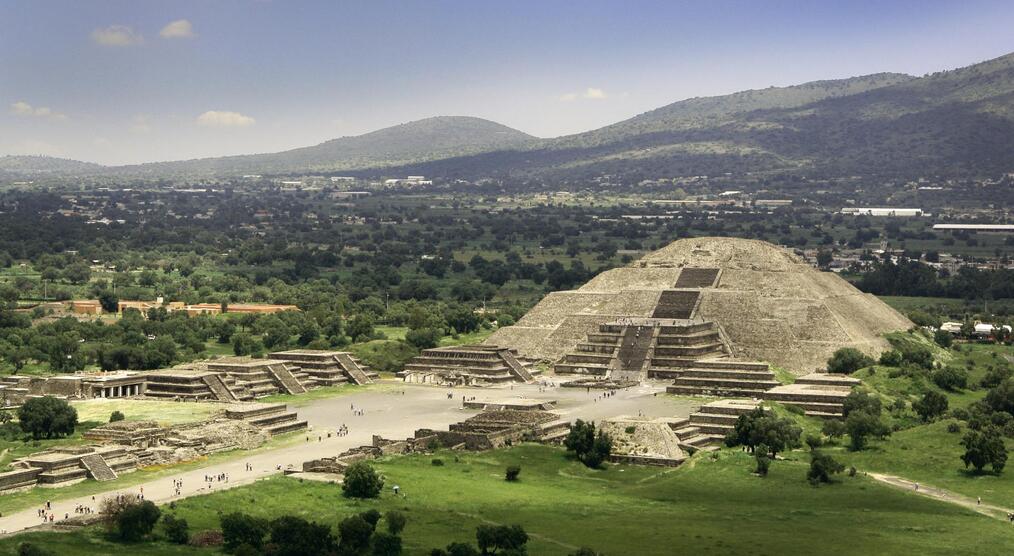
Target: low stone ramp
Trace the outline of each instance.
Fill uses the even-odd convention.
[[[81,462],[92,478],[97,481],[105,481],[114,480],[119,477],[100,454],[90,454],[82,457]]]
[[[346,372],[351,380],[358,385],[372,384],[373,382],[357,363],[346,353],[339,353],[334,356],[336,360]]]
[[[642,371],[653,341],[656,327],[632,325],[627,327],[624,331],[620,347],[617,352],[616,362],[618,366],[610,375],[611,377],[631,380],[639,382],[645,378]]]
[[[228,387],[222,380],[221,377],[215,374],[207,374],[202,377],[203,382],[207,385],[218,401],[227,402],[236,402],[240,400]]]
[[[284,364],[268,365],[268,371],[283,388],[289,394],[301,394],[306,392],[306,388],[296,379]]]
[[[525,383],[529,383],[533,382],[534,378],[530,373],[516,358],[509,350],[500,350],[498,353],[510,370],[512,374]]]

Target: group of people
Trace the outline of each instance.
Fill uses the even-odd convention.
[[[361,408],[357,408],[353,405],[355,404],[351,404],[350,409],[353,413],[353,415],[357,416],[361,416],[365,415],[366,410]]]
[[[78,504],[74,510],[76,514],[90,514],[94,513],[91,507],[80,504]]]
[[[183,483],[182,479],[173,479],[173,490],[174,496],[180,496],[182,489]]]

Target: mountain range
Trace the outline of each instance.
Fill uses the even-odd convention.
[[[734,94],[680,101],[592,131],[543,140],[497,123],[473,117],[434,117],[284,152],[109,167],[46,157],[0,157],[0,174],[100,175],[150,177],[337,172],[371,176],[415,174],[447,178],[514,177],[576,181],[605,174],[637,178],[728,173],[805,173],[809,175],[926,175],[971,176],[1014,171],[1014,53],[964,68],[919,77],[888,73],[739,92]]]

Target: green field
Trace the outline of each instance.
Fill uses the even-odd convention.
[[[565,555],[584,545],[609,554],[669,555],[676,553],[715,554],[999,554],[1014,551],[1014,540],[1009,524],[960,508],[883,486],[861,476],[841,478],[837,484],[813,488],[805,480],[807,454],[796,451],[774,464],[767,479],[752,475],[753,461],[748,454],[734,450],[699,455],[677,469],[616,465],[596,472],[566,459],[561,448],[527,445],[487,453],[438,453],[445,466],[433,466],[427,455],[394,457],[378,461],[378,468],[387,476],[387,485],[400,485],[403,497],[395,497],[388,488],[379,500],[361,502],[344,499],[336,485],[280,477],[178,503],[176,513],[190,522],[192,532],[218,527],[218,513],[233,507],[266,517],[293,514],[333,526],[345,516],[371,508],[403,511],[410,521],[403,535],[407,554],[426,554],[429,549],[455,541],[474,542],[474,528],[481,523],[521,524],[530,535],[529,554]],[[38,541],[62,555],[123,553],[124,547],[104,541],[100,528],[70,534],[34,533],[0,541],[0,553],[11,554],[19,541]],[[134,554],[179,554],[179,548],[159,542],[129,546]],[[520,483],[503,481],[503,469],[511,463],[522,466]]]

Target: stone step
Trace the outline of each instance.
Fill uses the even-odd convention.
[[[841,415],[843,412],[843,403],[834,403],[814,401],[791,401],[789,402],[779,402],[785,405],[789,405],[797,407],[806,411],[811,411],[821,413],[828,413]]]
[[[289,421],[263,428],[266,432],[272,436],[306,429],[308,424],[306,420],[299,420],[295,421]]]
[[[686,369],[681,369],[680,376],[687,377],[729,379],[756,380],[777,382],[774,373],[767,371],[751,371],[737,370],[688,368]]]
[[[610,368],[606,365],[584,364],[562,363],[556,363],[554,367],[555,372],[566,374],[578,374],[600,376],[608,374]]]
[[[861,384],[861,380],[846,376],[822,373],[813,373],[811,374],[797,377],[794,383],[797,384],[820,385],[828,386],[851,387]]]
[[[732,426],[737,422],[739,417],[738,415],[717,413],[702,413],[698,412],[690,415],[690,421],[694,426],[698,426],[702,424],[716,424]]]
[[[697,396],[720,397],[731,397],[758,398],[766,392],[761,389],[719,387],[712,387],[673,385],[666,388],[667,393],[677,395]]]
[[[726,434],[734,429],[734,425],[730,424],[710,423],[698,423],[693,426],[698,428],[702,434],[706,434],[724,437]]]
[[[262,428],[278,424],[297,420],[298,415],[294,412],[287,412],[257,417],[247,420],[251,424]]]
[[[698,345],[667,345],[663,346],[657,345],[655,348],[655,355],[665,357],[678,357],[686,355],[695,355],[707,353],[720,352],[724,346],[719,342],[712,342],[708,343],[702,343]]]
[[[682,438],[687,437],[691,437],[700,433],[700,429],[695,426],[689,425],[688,426],[684,426],[674,430],[674,432],[678,437]]]
[[[768,391],[764,393],[763,399],[782,402],[814,402],[835,403],[839,404],[843,403],[847,393],[832,392],[824,391],[801,392],[793,391],[776,391]]]
[[[696,377],[681,375],[674,380],[674,385],[679,386],[698,386],[712,388],[719,388],[724,387],[746,389],[767,390],[778,386],[781,384],[774,380],[729,378],[718,378]]]
[[[81,457],[81,462],[91,477],[97,481],[106,481],[118,479],[116,472],[110,467],[102,456],[98,454],[89,454]]]
[[[692,359],[686,358],[674,361],[672,365],[665,365],[674,368],[719,369],[717,370],[734,370],[755,371],[760,372],[769,371],[769,366],[764,363],[741,361],[730,359],[719,358],[711,359]]]

